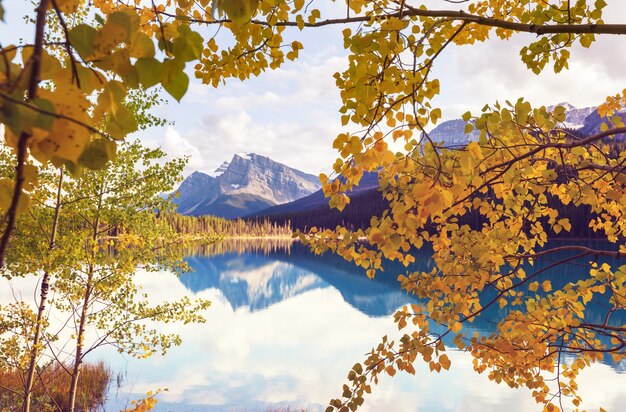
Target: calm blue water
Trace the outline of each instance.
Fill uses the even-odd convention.
[[[391,316],[398,307],[415,300],[400,290],[395,279],[402,267],[392,266],[375,280],[369,280],[351,265],[333,256],[314,256],[299,244],[236,244],[219,246],[216,250],[199,251],[187,259],[194,271],[177,278],[169,274],[139,274],[139,280],[153,299],[164,300],[186,296],[207,298],[213,303],[206,312],[207,324],[182,326],[166,325],[161,330],[180,333],[184,345],[173,349],[164,357],[158,356],[145,360],[126,359],[113,351],[104,350],[93,358],[106,360],[122,376],[121,386],[113,385],[107,410],[116,410],[147,391],[165,388],[169,390],[159,395],[158,411],[211,411],[324,410],[330,398],[339,396],[349,368],[386,334],[392,336],[397,332]],[[383,380],[366,400],[363,411],[499,411],[505,408],[510,412],[538,410],[528,392],[497,385],[472,371],[471,358],[465,353],[453,351],[449,355],[454,364],[448,373],[434,374],[418,363],[416,376],[401,374]],[[609,410],[626,410],[626,374],[622,373],[624,366],[608,363],[595,365],[583,374],[580,383],[586,408],[595,409],[602,405]],[[568,281],[577,276],[578,266],[572,266],[549,274],[555,283]],[[472,326],[481,333],[490,332],[494,326],[490,321],[503,314],[497,311],[486,314],[487,319]],[[418,256],[417,266],[422,270],[433,266],[425,253]]]

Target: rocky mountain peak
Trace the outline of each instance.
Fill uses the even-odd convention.
[[[548,106],[548,110],[552,111],[553,110],[558,106],[561,106],[565,108],[566,110],[567,111],[574,110],[577,108],[568,102],[561,102],[554,105]]]
[[[253,158],[259,157],[263,157],[253,153],[236,153],[233,157],[233,162],[235,159],[240,160],[244,160],[251,161],[255,159]]]
[[[215,169],[213,173],[213,177],[216,177],[224,173],[227,169],[230,163],[231,162],[225,161],[219,166],[219,167]]]
[[[214,177],[204,173],[196,171],[187,177],[181,186],[184,184],[189,187],[200,187],[214,180]]]
[[[320,185],[317,177],[300,171],[274,161],[270,158],[253,153],[236,153],[230,161],[226,161],[215,170],[214,177],[202,174],[212,179],[204,185],[188,185],[187,180],[179,187],[180,196],[177,202],[179,213],[197,215],[204,214],[213,214],[226,217],[234,217],[243,216],[273,205],[289,202],[305,196],[319,189]],[[193,173],[188,179],[197,174]]]

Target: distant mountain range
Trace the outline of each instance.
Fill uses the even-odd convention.
[[[211,175],[195,171],[178,187],[179,197],[175,200],[179,212],[186,215],[212,215],[228,218],[244,217],[252,219],[267,218],[278,223],[291,222],[292,228],[304,230],[313,226],[331,228],[339,224],[355,228],[367,226],[372,216],[379,216],[386,207],[386,201],[379,196],[377,173],[365,173],[359,186],[349,193],[351,202],[342,213],[328,207],[328,199],[324,197],[317,177],[276,162],[266,157],[251,153],[234,155],[230,162],[225,162]],[[599,132],[604,119],[599,116],[596,107],[577,108],[565,102],[558,105],[566,108],[566,117],[562,126],[581,136],[588,136]],[[429,132],[430,139],[451,146],[463,146],[479,137],[479,132],[464,133],[466,122],[461,119],[454,119],[442,123]],[[626,111],[616,113],[626,118]],[[626,140],[626,136],[617,136],[618,139]],[[551,111],[557,105],[549,107]]]
[[[387,202],[381,197],[378,191],[378,181],[376,172],[364,175],[359,187],[349,194],[352,202],[341,212],[329,208],[327,202],[321,190],[303,198],[292,202],[268,208],[249,216],[253,218],[266,218],[281,224],[290,221],[293,229],[306,230],[313,226],[327,228],[333,228],[339,225],[355,228],[362,228],[368,225],[372,216],[380,216],[387,206]],[[577,108],[568,103],[557,104],[566,108],[566,117],[561,126],[581,136],[587,136],[600,132],[600,126],[605,119],[600,118],[596,107]],[[448,146],[464,146],[469,142],[478,138],[480,132],[474,131],[468,134],[464,133],[466,122],[461,119],[455,119],[442,123],[429,133],[432,140],[442,142]],[[616,114],[626,117],[626,110]],[[617,139],[626,140],[626,136],[617,136]],[[552,111],[556,105],[548,108]],[[589,235],[585,233],[579,235]]]
[[[318,177],[308,174],[274,161],[267,157],[251,153],[233,155],[231,162],[225,162],[211,175],[199,172],[195,172],[185,179],[178,189],[179,197],[174,201],[178,206],[178,212],[187,215],[212,215],[227,218],[238,218],[262,210],[275,205],[293,201],[313,193],[321,187]]]
[[[566,118],[561,127],[567,128],[586,136],[594,134],[600,131],[600,126],[605,119],[600,117],[597,111],[597,107],[593,107],[577,108],[567,102],[563,102],[547,108],[552,111],[556,106],[563,106],[566,110]],[[463,131],[467,123],[461,119],[454,119],[441,123],[427,134],[435,142],[443,143],[447,146],[463,146],[469,142],[479,139],[480,131],[474,130],[468,134]],[[626,118],[626,111],[615,113]],[[618,138],[624,138],[624,136],[618,136]]]

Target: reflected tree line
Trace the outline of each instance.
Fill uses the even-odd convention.
[[[278,222],[267,219],[260,219],[248,220],[242,219],[228,220],[213,216],[187,216],[176,213],[162,213],[158,218],[167,223],[177,232],[192,238],[203,239],[219,239],[235,237],[291,237],[292,231],[290,222]]]
[[[295,242],[289,238],[280,238],[275,238],[257,239],[235,238],[226,238],[219,241],[190,244],[184,247],[184,254],[189,257],[209,257],[223,255],[227,253],[239,255],[248,254],[255,254],[259,255],[272,256],[276,254],[290,254]]]

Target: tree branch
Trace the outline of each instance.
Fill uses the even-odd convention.
[[[626,35],[626,24],[527,24],[470,14],[463,11],[437,10],[429,10],[417,9],[406,5],[407,9],[392,13],[380,15],[367,14],[362,16],[328,19],[312,23],[304,22],[304,27],[311,28],[342,24],[371,22],[377,20],[384,20],[392,18],[417,17],[445,18],[484,26],[501,28],[512,31],[532,33],[539,36],[549,34],[567,33],[576,34],[605,34]],[[298,27],[298,23],[294,21],[281,21],[271,25],[266,21],[252,19],[249,23],[264,26],[281,27]],[[188,22],[207,24],[220,24],[232,22],[228,19],[207,20],[191,18],[184,18]],[[174,14],[155,10],[155,14],[162,15],[172,18],[181,18]]]

